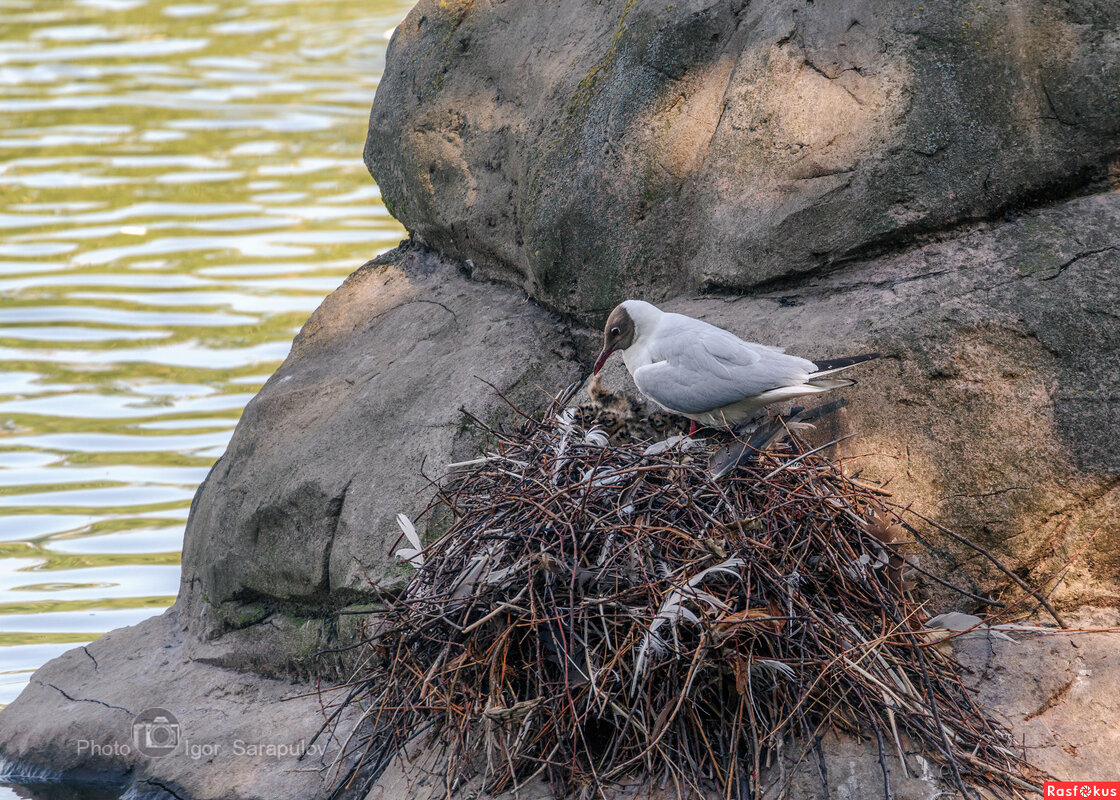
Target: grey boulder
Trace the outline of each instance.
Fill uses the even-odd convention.
[[[379,590],[398,582],[405,569],[390,554],[401,533],[394,519],[399,512],[413,517],[426,506],[428,479],[438,479],[457,452],[465,457],[475,449],[463,410],[489,419],[503,403],[496,392],[527,408],[539,407],[577,375],[570,335],[553,316],[513,291],[474,283],[459,276],[454,267],[421,249],[397,251],[357,271],[313,314],[294,341],[291,354],[247,407],[228,448],[197,493],[185,537],[181,599],[186,624],[198,640],[251,624],[275,611],[318,617],[351,603],[376,599]]]
[[[598,320],[621,298],[639,295],[654,301],[695,289],[735,292],[815,272],[928,232],[1065,196],[1103,177],[1120,146],[1120,5],[1040,0],[991,3],[933,0],[919,5],[878,0],[745,2],[697,0],[669,3],[587,0],[551,3],[421,0],[395,32],[373,107],[364,156],[388,206],[410,231],[448,256],[473,262],[480,274],[518,285],[543,302],[587,321]]]

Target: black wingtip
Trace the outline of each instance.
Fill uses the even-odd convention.
[[[814,362],[818,372],[823,372],[841,369],[861,363],[877,359],[881,357],[881,353],[876,352],[872,353],[867,353],[853,356],[830,359]]]

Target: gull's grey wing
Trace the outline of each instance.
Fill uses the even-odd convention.
[[[702,323],[694,325],[674,325],[664,334],[659,334],[652,351],[659,360],[635,370],[633,377],[636,385],[646,395],[669,410],[684,414],[697,414],[725,407],[775,388],[802,384],[816,367],[808,360],[784,354],[778,349],[745,342],[724,330]]]

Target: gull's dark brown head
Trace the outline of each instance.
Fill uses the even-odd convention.
[[[604,328],[604,343],[603,348],[596,361],[593,370],[593,374],[598,374],[609,356],[616,350],[624,350],[631,346],[635,337],[635,325],[624,304],[620,304],[610,313]]]

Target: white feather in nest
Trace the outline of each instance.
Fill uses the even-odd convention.
[[[570,440],[574,437],[579,436],[580,428],[576,425],[577,409],[570,407],[560,412],[556,418],[558,427],[561,431],[561,435],[555,447],[555,458],[552,468],[552,478],[554,485],[558,482],[561,470],[570,457],[566,457]],[[597,447],[607,447],[610,443],[609,438],[603,429],[596,425],[584,431],[579,441],[585,444]]]
[[[931,641],[940,641],[947,638],[968,638],[982,636],[1017,643],[1017,640],[1008,635],[1004,631],[1046,632],[1052,629],[1036,626],[1007,623],[993,625],[987,624],[979,617],[961,612],[948,612],[933,617],[924,624],[926,635]]]
[[[587,444],[599,447],[605,447],[609,445],[609,438],[603,429],[597,426],[593,426],[592,428],[586,431],[583,441]]]
[[[704,447],[704,442],[684,435],[673,435],[661,441],[656,442],[645,449],[643,454],[648,456],[653,455],[658,455],[669,451],[675,448],[683,452]]]
[[[459,600],[473,596],[477,585],[501,582],[505,575],[505,571],[491,569],[495,565],[500,563],[505,547],[505,542],[487,541],[483,549],[469,560],[453,587],[449,596],[451,600]]]
[[[708,576],[721,573],[739,577],[739,568],[747,563],[741,558],[730,558],[698,573],[683,585],[668,592],[658,612],[653,619],[640,644],[631,689],[631,696],[635,692],[638,677],[642,674],[650,657],[657,659],[665,658],[670,651],[669,644],[658,630],[667,622],[673,630],[681,620],[699,625],[700,617],[684,604],[691,602],[704,605],[712,610],[729,611],[730,607],[711,594],[697,588]]]
[[[555,446],[555,458],[552,465],[551,478],[554,485],[558,483],[563,466],[571,459],[565,457],[571,437],[576,434],[575,418],[577,413],[575,408],[569,407],[560,412],[556,417],[557,427],[561,430],[561,435]]]
[[[411,546],[397,550],[395,555],[419,570],[424,564],[423,547],[419,536],[413,524],[405,514],[399,513],[396,518],[397,523],[406,539]]]
[[[770,659],[757,659],[752,661],[750,669],[752,673],[759,673],[768,672],[778,676],[783,676],[793,680],[797,680],[797,673],[793,668],[783,662]]]
[[[584,485],[584,497],[590,489],[599,488],[616,484],[621,482],[626,476],[615,469],[611,467],[599,467],[599,468],[585,470],[581,475],[581,481]]]

